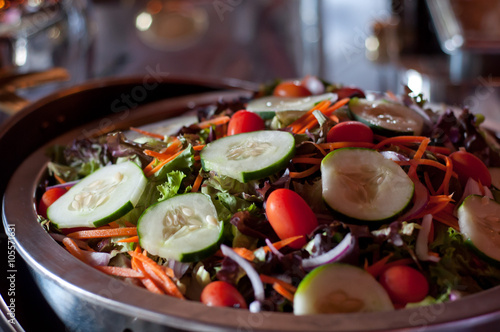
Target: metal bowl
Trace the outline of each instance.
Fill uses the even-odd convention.
[[[91,83],[55,94],[29,107],[0,128],[0,151],[11,151],[10,160],[1,160],[10,167],[3,172],[1,184],[9,181],[3,200],[3,222],[5,228],[15,229],[17,250],[26,262],[44,296],[57,314],[70,330],[79,331],[174,331],[178,330],[203,331],[382,331],[433,330],[470,330],[494,328],[500,318],[500,288],[496,288],[453,302],[425,307],[378,313],[296,316],[290,314],[265,312],[253,313],[240,309],[208,307],[200,303],[180,300],[150,293],[146,290],[110,277],[76,259],[58,244],[36,223],[35,200],[37,185],[46,174],[45,148],[53,144],[64,144],[82,135],[156,121],[181,114],[191,106],[215,102],[220,98],[231,98],[250,95],[255,85],[235,81],[205,82],[163,78],[161,83],[145,99],[133,103],[141,104],[127,110],[116,111],[116,101],[134,93],[138,96],[144,85],[142,78]],[[26,138],[26,132],[33,133],[33,137]]]

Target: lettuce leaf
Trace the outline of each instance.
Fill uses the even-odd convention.
[[[182,180],[186,177],[186,174],[180,171],[173,171],[167,174],[167,180],[165,183],[161,184],[156,187],[159,192],[161,196],[157,201],[163,201],[168,199],[178,194],[182,184]]]

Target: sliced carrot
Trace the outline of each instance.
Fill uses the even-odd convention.
[[[300,164],[321,164],[322,158],[298,157],[294,157],[293,159],[292,157],[292,162]]]
[[[141,134],[162,140],[166,137],[163,135],[150,132],[138,128],[132,127],[130,127],[130,130],[132,130]]]
[[[308,130],[312,129],[314,127],[318,124],[316,117],[314,115],[314,111],[318,111],[324,114],[328,108],[330,104],[330,101],[326,100],[322,102],[321,102],[310,110],[308,113],[308,117],[305,119],[305,123],[302,124],[297,131],[297,134],[303,134]]]
[[[315,146],[323,155],[324,157],[325,155],[326,157],[327,153],[321,145],[313,142],[311,141],[306,141],[303,143],[311,144]]]
[[[388,254],[388,255],[369,266],[365,266],[365,270],[369,273],[374,277],[377,278],[383,270],[386,265],[388,261],[393,255],[393,253]]]
[[[211,119],[198,123],[198,127],[199,127],[202,129],[208,128],[212,126],[216,126],[228,123],[230,121],[230,117],[228,116],[222,116],[215,118]]]
[[[200,171],[197,176],[192,187],[191,192],[197,192],[199,189],[203,180],[203,175],[202,177],[201,171]]]
[[[156,164],[156,159],[153,159],[143,170],[143,171],[145,174],[151,172],[152,168],[153,169],[155,162]]]
[[[306,170],[301,172],[290,172],[289,174],[291,178],[303,178],[309,176],[313,174],[320,169],[320,165],[315,165]]]
[[[386,138],[374,146],[373,149],[374,149],[378,150],[387,145],[397,143],[403,144],[420,143],[424,140],[428,140],[428,137],[422,136],[398,136],[394,137]]]
[[[109,223],[108,226],[112,228],[117,228],[121,226],[117,223],[118,222],[113,221]]]
[[[330,105],[330,101],[326,100],[324,100],[315,105],[308,111],[288,126],[290,128],[291,128],[293,133],[297,133],[309,122],[316,117],[312,114],[314,110],[322,109],[327,107]]]
[[[155,275],[160,278],[162,282],[162,286],[167,293],[172,296],[176,297],[180,299],[184,299],[184,297],[170,277],[166,274],[165,270],[161,268],[158,264],[144,254],[132,251],[128,251],[129,255],[139,260],[144,264],[151,268]]]
[[[54,174],[55,179],[61,184],[63,184],[67,182],[64,180],[56,174]]]
[[[148,275],[143,266],[142,262],[134,258],[132,258],[131,263],[133,269],[143,274],[146,277],[141,278],[141,281],[147,290],[153,293],[160,294],[165,294],[165,292],[157,286],[154,282]]]
[[[322,143],[318,144],[320,147],[329,150],[333,150],[342,148],[353,147],[368,148],[372,148],[376,145],[375,144],[367,142],[336,142],[332,143]]]
[[[246,248],[242,247],[237,247],[232,249],[240,256],[245,259],[249,261],[253,261],[255,258],[254,252]]]
[[[78,259],[83,262],[88,263],[88,262],[82,251],[75,242],[74,240],[68,237],[65,237],[62,242],[66,248],[72,255]]]
[[[131,268],[126,268],[114,266],[95,266],[95,268],[107,274],[115,276],[131,278],[142,278],[146,276],[142,273],[138,271]]]
[[[260,278],[263,283],[271,284],[275,284],[276,283],[281,285],[282,287],[291,292],[294,293],[296,292],[297,288],[291,284],[284,281],[280,279],[270,276],[263,274],[259,274]]]
[[[445,209],[433,215],[433,220],[436,220],[447,226],[454,228],[455,230],[459,230],[460,228],[458,223],[458,219],[451,214],[448,213],[444,211]]]
[[[444,155],[438,155],[441,157],[445,159],[445,163],[446,169],[442,184],[440,186],[436,191],[437,195],[442,193],[446,195],[450,194],[449,193],[449,187],[451,178],[453,175],[453,165],[452,160],[448,157]]]
[[[127,238],[116,241],[118,243],[138,243],[139,241],[139,237],[137,236],[134,236]]]
[[[284,247],[295,242],[296,241],[303,238],[304,237],[303,235],[299,235],[299,236],[290,237],[277,242],[273,243],[273,246],[278,250],[279,250]],[[265,246],[261,248],[264,249],[265,252],[269,252],[270,250],[271,249],[267,246]]]
[[[200,151],[207,145],[201,144],[203,145],[199,145],[193,146],[193,150],[196,151]]]
[[[413,179],[417,177],[416,170],[417,172],[418,161],[423,158],[422,157],[425,152],[427,147],[430,142],[430,138],[426,138],[421,141],[421,142],[419,147],[415,154],[414,153],[413,160],[417,162],[416,163],[412,163],[408,172],[408,176]]]
[[[273,286],[274,290],[284,297],[285,298],[292,302],[293,302],[294,296],[293,294],[284,288],[281,284],[277,283],[276,282]]]
[[[168,158],[167,158],[164,160],[150,171],[145,174],[148,178],[149,177],[158,171],[165,165],[169,162],[173,160],[183,152],[185,150],[181,150],[176,153]]]
[[[344,98],[334,103],[333,105],[326,109],[327,110],[323,113],[327,116],[331,116],[333,112],[345,105],[350,101],[350,98]]]
[[[109,237],[128,236],[132,236],[137,235],[137,227],[123,227],[119,228],[97,229],[91,230],[87,230],[77,231],[66,235],[71,238],[78,239],[104,238]]]

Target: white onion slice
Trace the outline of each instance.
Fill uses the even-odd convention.
[[[271,252],[280,258],[284,257],[284,255],[280,252],[279,251],[272,243],[267,237],[265,240],[266,245],[269,247],[269,248]]]
[[[387,159],[392,160],[397,162],[404,161],[409,161],[410,159],[402,154],[397,152],[388,150],[389,151],[381,151],[380,154],[382,154],[386,160]]]
[[[421,228],[417,237],[415,249],[415,253],[419,260],[426,261],[439,262],[440,258],[435,256],[429,255],[428,240],[429,233],[431,228],[432,219],[432,215],[428,214],[423,217],[422,221]]]
[[[321,255],[314,257],[307,258],[302,260],[302,265],[305,270],[311,270],[319,266],[326,264],[335,262],[340,260],[352,251],[355,245],[355,238],[349,232],[340,243],[336,247],[325,253]]]
[[[220,248],[223,254],[231,259],[237,263],[246,273],[251,283],[254,290],[254,294],[256,301],[262,303],[265,299],[264,291],[264,287],[259,275],[250,262],[249,262],[240,256],[232,249],[226,245],[222,244]],[[260,305],[253,304],[250,309],[258,310],[256,312],[260,311]]]
[[[92,266],[107,266],[109,263],[111,256],[111,254],[103,252],[98,252],[82,251],[81,253],[85,256],[88,263]]]

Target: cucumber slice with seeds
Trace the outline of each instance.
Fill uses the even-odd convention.
[[[132,210],[139,200],[146,186],[147,181],[142,170],[134,163],[129,161],[122,163],[103,167],[84,178],[51,205],[47,210],[48,218],[59,228],[88,227],[95,227],[104,225],[119,218]]]
[[[366,222],[387,221],[399,215],[411,201],[414,190],[414,184],[405,172],[393,161],[385,158],[376,150],[362,148],[342,148],[329,153],[323,160],[321,164],[323,199],[329,207],[338,213],[348,218]]]
[[[230,177],[244,183],[253,180],[267,177],[286,167],[293,156],[295,148],[295,140],[292,134],[284,131],[276,131],[265,130],[239,134],[225,137],[209,143],[200,153],[203,169],[207,171],[214,171],[219,174]]]
[[[469,195],[463,202],[458,209],[458,220],[460,231],[468,241],[470,241],[474,248],[478,250],[484,255],[489,258],[495,260],[497,264],[500,264],[500,204],[495,201],[483,196],[475,195]]]
[[[189,193],[176,196],[149,207],[140,218],[137,226],[140,246],[152,254],[167,259],[173,259],[185,262],[192,262],[202,260],[217,251],[223,235],[223,223],[218,221],[216,208],[208,196],[201,193]]]
[[[420,135],[424,126],[424,121],[423,117],[411,109],[401,104],[391,102],[383,100],[369,101],[365,99],[356,98],[352,98],[348,104],[350,117],[371,127],[376,133],[387,136],[408,135]]]

